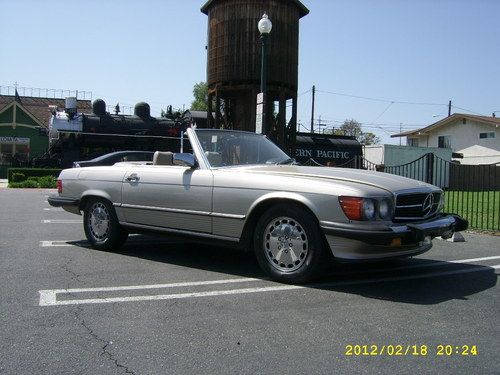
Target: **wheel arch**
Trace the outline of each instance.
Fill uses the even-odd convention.
[[[246,250],[251,251],[253,244],[253,238],[254,232],[257,222],[263,213],[273,206],[284,203],[293,205],[310,213],[317,221],[319,226],[319,220],[317,214],[317,210],[314,204],[308,199],[300,194],[292,193],[285,193],[273,193],[262,196],[254,202],[248,211],[242,232],[241,240],[240,242]]]
[[[102,191],[96,190],[88,190],[83,193],[79,203],[79,211],[84,210],[89,200],[93,199],[98,198],[104,199],[108,201],[113,205],[110,195]]]

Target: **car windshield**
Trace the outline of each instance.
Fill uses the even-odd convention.
[[[282,150],[263,135],[236,131],[219,130],[197,129],[196,134],[207,158],[212,167],[238,166],[243,165],[268,164],[279,164],[286,163],[291,159]]]

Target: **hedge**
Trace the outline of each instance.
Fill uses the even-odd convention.
[[[30,178],[31,177],[38,177],[51,176],[57,179],[62,169],[57,169],[35,168],[8,168],[8,180],[9,184],[14,183],[21,182]]]
[[[8,188],[57,188],[57,182],[56,177],[52,176],[42,176],[40,177],[29,177],[28,179],[18,182],[9,182]],[[19,174],[14,174],[17,175]]]

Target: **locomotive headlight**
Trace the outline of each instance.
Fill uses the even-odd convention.
[[[378,209],[379,217],[384,220],[390,220],[392,217],[392,201],[389,199],[383,199],[379,201],[378,205]]]

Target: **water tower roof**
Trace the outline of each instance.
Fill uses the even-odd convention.
[[[292,3],[293,3],[299,8],[300,12],[300,17],[302,17],[308,14],[309,13],[309,9],[302,4],[299,0],[288,0]],[[221,0],[208,0],[201,8],[201,10],[204,14],[208,14],[209,8],[216,2]]]

